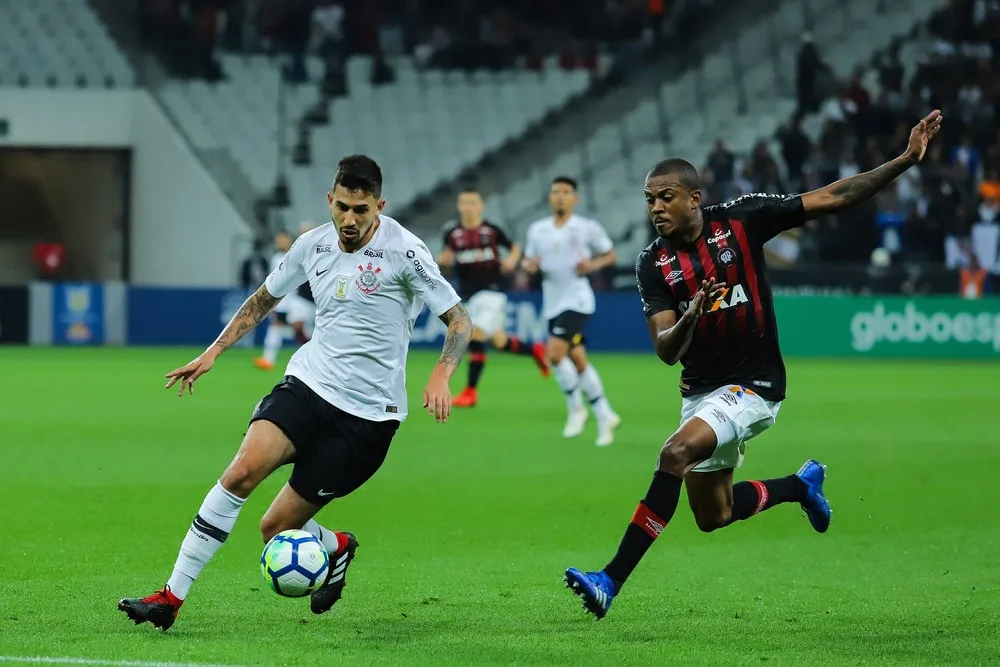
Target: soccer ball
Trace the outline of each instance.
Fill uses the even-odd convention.
[[[310,594],[324,584],[329,570],[329,555],[327,550],[317,537],[303,530],[286,530],[274,536],[266,545],[261,556],[261,572],[271,589],[279,595],[287,597],[303,597]]]

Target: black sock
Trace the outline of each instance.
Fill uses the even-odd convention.
[[[806,485],[797,475],[790,475],[784,478],[761,481],[746,481],[738,483],[733,486],[733,505],[731,522],[747,519],[778,504],[803,501],[806,493]]]
[[[471,388],[476,388],[484,368],[486,357],[486,347],[484,342],[480,341],[471,341],[468,346],[470,362],[468,385]]]
[[[664,472],[656,472],[645,497],[639,504],[623,537],[617,553],[605,569],[619,590],[654,541],[674,515],[679,501],[683,479]]]
[[[515,336],[509,336],[503,348],[504,351],[520,355],[529,356],[533,356],[533,351],[532,346],[521,341]]]

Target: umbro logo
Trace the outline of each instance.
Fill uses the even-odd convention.
[[[329,268],[322,271],[321,271],[317,269],[316,275],[317,277],[321,276],[330,270]]]
[[[683,279],[683,270],[675,270],[668,273],[665,277],[665,279],[670,286],[671,286],[679,282]]]

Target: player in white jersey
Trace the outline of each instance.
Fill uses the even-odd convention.
[[[617,256],[612,241],[598,222],[574,214],[573,210],[578,200],[576,182],[568,177],[557,177],[551,184],[549,200],[553,215],[535,222],[529,227],[522,266],[531,273],[542,272],[543,315],[549,322],[547,353],[558,383],[567,397],[568,415],[563,435],[568,438],[577,437],[583,430],[589,414],[581,399],[581,391],[586,394],[598,421],[597,446],[606,446],[613,443],[614,433],[621,421],[606,398],[600,377],[586,357],[584,331],[587,321],[595,311],[595,296],[587,275],[614,264]]]
[[[272,312],[265,336],[262,355],[254,360],[254,365],[261,370],[273,370],[280,350],[286,339],[294,339],[303,344],[311,335],[315,314],[315,305],[308,297],[308,289],[303,293],[290,293],[281,300]],[[280,231],[275,238],[275,246],[277,251],[272,257],[270,270],[274,271],[284,258],[292,242],[291,236],[286,231]],[[305,222],[300,226],[299,235],[305,234],[316,227],[312,222]]]
[[[294,353],[283,380],[256,405],[240,449],[202,504],[184,540],[172,574],[164,588],[144,598],[120,600],[118,607],[137,623],[148,622],[165,630],[172,625],[193,581],[228,536],[247,497],[271,473],[285,464],[294,464],[289,479],[260,521],[263,542],[286,529],[303,529],[318,537],[330,552],[330,573],[323,587],[312,594],[311,609],[316,614],[325,612],[341,597],[347,569],[358,545],[352,534],[322,528],[313,517],[328,501],[351,493],[371,477],[382,464],[398,426],[407,416],[405,364],[414,321],[424,304],[448,325],[443,351],[423,392],[423,406],[441,422],[447,421],[452,406],[448,383],[466,351],[472,330],[471,319],[450,284],[443,277],[424,243],[394,220],[380,214],[385,203],[381,198],[382,174],[374,159],[356,155],[341,159],[328,200],[334,220],[300,237],[261,287],[248,299],[216,340],[204,353],[187,365],[167,374],[169,388],[179,382],[179,395],[192,390],[195,380],[210,370],[218,356],[258,325],[285,294],[308,282],[316,299],[317,319],[314,337]]]

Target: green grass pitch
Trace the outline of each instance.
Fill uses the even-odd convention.
[[[435,354],[413,353],[409,376],[411,412],[382,470],[359,492],[326,508],[318,517],[325,526],[356,531],[361,544],[343,600],[327,616],[312,616],[306,600],[286,600],[268,592],[260,576],[258,519],[288,474],[280,470],[252,496],[226,545],[196,584],[175,626],[167,634],[131,623],[115,609],[118,598],[149,593],[164,582],[196,508],[237,448],[252,408],[280,376],[252,369],[248,350],[232,351],[183,400],[162,389],[164,372],[191,359],[189,349],[42,349],[0,348],[5,381],[0,392],[0,518],[0,661],[28,656],[120,661],[263,665],[371,664],[774,665],[980,665],[1000,663],[1000,522],[996,513],[1000,444],[994,413],[1000,403],[1000,364],[789,360],[790,393],[775,427],[750,444],[739,479],[787,475],[812,456],[828,464],[833,523],[826,536],[813,533],[798,506],[781,507],[708,536],[697,531],[685,502],[604,620],[595,622],[561,583],[566,566],[595,569],[605,565],[649,480],[659,445],[678,424],[677,373],[649,356],[594,355],[609,397],[624,420],[614,447],[596,448],[593,419],[580,439],[563,440],[564,401],[553,380],[542,380],[529,360],[492,353],[481,384],[481,404],[438,426],[416,404]],[[460,389],[467,369],[462,367],[452,389]]]

